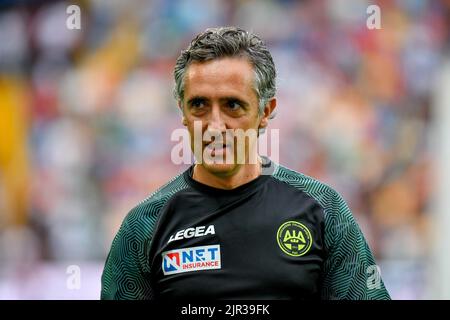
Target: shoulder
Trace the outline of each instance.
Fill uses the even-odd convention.
[[[122,227],[132,231],[138,236],[144,237],[152,234],[155,225],[158,219],[161,210],[171,198],[179,192],[187,188],[188,185],[183,176],[184,172],[177,175],[164,185],[159,188],[139,203],[133,208],[132,208],[123,221]]]
[[[326,218],[330,218],[339,213],[345,215],[351,214],[349,208],[340,194],[330,186],[314,178],[298,172],[278,164],[272,176],[276,179],[286,183],[302,191],[317,201],[324,210]]]

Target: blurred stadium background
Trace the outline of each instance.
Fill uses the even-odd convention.
[[[269,127],[280,129],[280,163],[317,178],[331,185],[342,194],[349,204],[375,254],[387,287],[394,299],[450,299],[450,46],[450,1],[397,0],[386,1],[337,0],[333,1],[256,0],[210,1],[164,0],[143,1],[93,0],[89,1],[0,1],[0,299],[99,299],[102,268],[112,240],[126,214],[134,205],[185,167],[172,164],[170,133],[181,126],[180,114],[172,97],[172,71],[175,59],[195,34],[210,26],[237,25],[254,31],[268,42],[278,69],[278,114]],[[66,7],[75,3],[81,7],[81,30],[66,29]],[[381,30],[368,30],[366,8],[373,3],[381,7]],[[81,273],[80,288],[67,286],[70,274],[69,266],[78,266]]]

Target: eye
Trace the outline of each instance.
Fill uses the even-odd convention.
[[[241,108],[242,106],[240,102],[236,100],[231,100],[227,102],[227,106],[230,110],[235,111]]]
[[[205,106],[205,101],[202,99],[195,99],[190,103],[191,107],[195,109],[199,109]]]

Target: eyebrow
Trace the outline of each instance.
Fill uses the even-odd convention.
[[[234,101],[238,102],[243,106],[248,106],[249,104],[249,103],[235,96],[227,96],[219,99],[220,102]],[[210,99],[204,96],[194,96],[188,100],[187,99],[187,104],[189,105],[193,103],[191,102],[198,101],[209,101]]]
[[[187,103],[188,105],[192,103],[192,102],[197,100],[206,101],[209,99],[203,96],[195,96],[191,98],[187,101]]]
[[[223,102],[230,101],[234,101],[238,102],[243,106],[248,106],[248,103],[245,101],[237,97],[233,96],[228,96],[226,97],[220,98],[219,101]]]

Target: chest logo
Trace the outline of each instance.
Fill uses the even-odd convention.
[[[164,275],[168,275],[193,271],[197,271],[215,269],[221,269],[221,260],[220,245],[211,245],[207,246],[202,246],[179,249],[168,251],[162,253],[162,270]]]
[[[191,238],[205,236],[211,234],[211,235],[215,234],[215,230],[214,225],[210,225],[208,226],[199,226],[195,228],[189,228],[178,231],[177,233],[170,236],[168,243],[169,243],[173,241]]]
[[[287,221],[281,225],[278,229],[277,234],[277,242],[281,250],[288,255],[296,257],[305,255],[310,249],[312,244],[312,239],[311,234],[308,228],[303,224],[299,222],[295,221]]]

